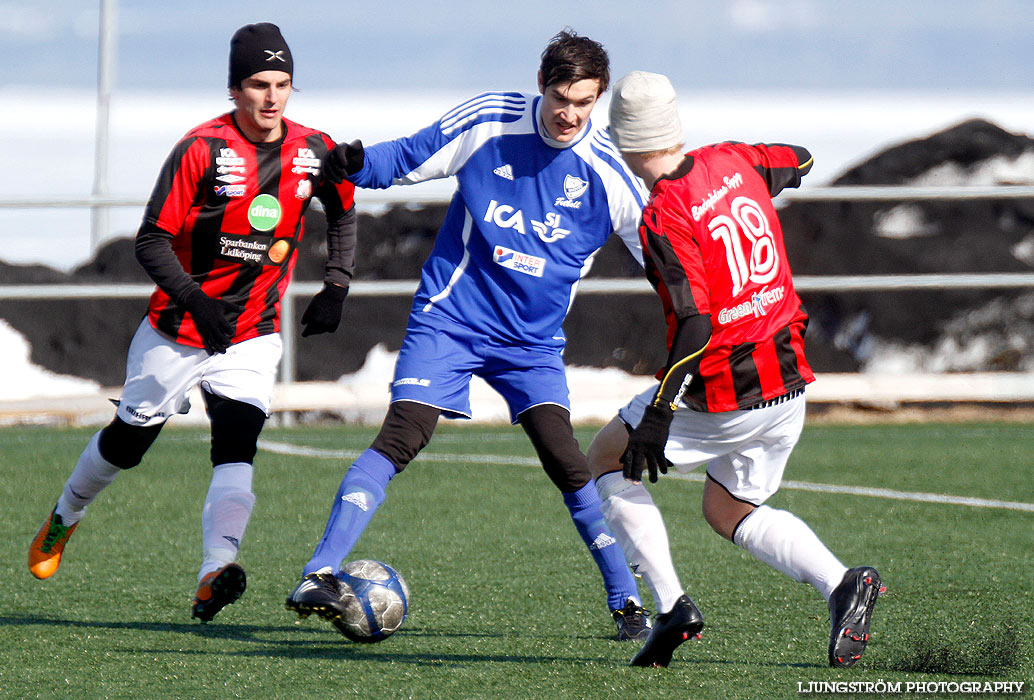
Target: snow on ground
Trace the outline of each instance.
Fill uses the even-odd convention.
[[[0,360],[6,367],[6,381],[0,384],[0,424],[58,421],[86,424],[106,423],[114,411],[109,399],[117,397],[118,387],[102,387],[96,382],[57,374],[31,363],[28,341],[0,318]],[[370,351],[362,368],[353,374],[343,376],[335,382],[309,382],[277,386],[273,402],[275,409],[295,411],[305,419],[306,415],[316,417],[333,416],[351,423],[375,425],[380,423],[388,406],[388,390],[397,354],[378,344]],[[619,370],[569,367],[568,374],[573,409],[572,418],[575,422],[606,421],[634,395],[652,385],[653,378],[630,375]],[[507,406],[495,391],[475,376],[470,391],[471,411],[476,422],[510,422]],[[189,414],[174,417],[175,425],[196,425],[206,422],[202,398],[196,388],[191,397]]]
[[[98,383],[76,377],[58,374],[33,364],[30,358],[31,348],[27,340],[4,320],[0,318],[0,362],[4,368],[4,381],[0,383],[0,401],[48,397],[81,396],[95,394],[100,388]]]

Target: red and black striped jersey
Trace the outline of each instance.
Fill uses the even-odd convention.
[[[238,304],[241,311],[230,320],[236,325],[232,343],[279,331],[280,302],[297,257],[297,246],[303,235],[303,216],[314,196],[320,198],[330,222],[341,220],[353,207],[354,188],[348,181],[335,186],[321,176],[321,160],[335,144],[326,134],[284,119],[284,136],[275,143],[252,143],[242,135],[230,112],[192,129],[180,140],[164,164],[146,208],[138,242],[147,230],[170,235],[172,251],[185,272],[208,295]],[[176,301],[173,289],[158,287],[151,297],[147,316],[154,327],[178,343],[198,347],[204,346],[189,314]]]
[[[644,211],[640,233],[647,276],[661,298],[668,325],[668,346],[670,350],[678,320],[698,314],[710,314],[713,334],[683,399],[691,408],[712,412],[744,409],[803,387],[815,378],[806,360],[803,340],[808,318],[795,289],[784,246],[783,233],[771,198],[786,187],[797,187],[813,162],[804,148],[781,145],[722,143],[689,151],[676,172],[656,182]]]

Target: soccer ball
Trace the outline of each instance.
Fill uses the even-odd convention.
[[[340,599],[345,609],[345,615],[334,623],[344,635],[355,642],[368,643],[382,641],[399,629],[407,615],[409,600],[409,589],[401,575],[386,563],[366,559],[348,562],[335,574],[340,584]]]

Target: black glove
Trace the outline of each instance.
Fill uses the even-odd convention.
[[[224,300],[210,297],[199,288],[191,291],[184,299],[182,305],[191,315],[204,347],[209,354],[224,353],[231,343],[235,325],[230,319],[241,312],[240,306]]]
[[[338,328],[342,313],[343,304],[348,292],[348,288],[328,283],[313,297],[302,316],[301,323],[304,327],[301,335],[305,337],[311,335],[325,333],[332,333]]]
[[[674,412],[666,408],[649,405],[646,409],[638,426],[630,433],[626,450],[622,457],[623,474],[626,479],[641,481],[644,464],[648,467],[650,482],[656,482],[658,478],[658,470],[662,473],[666,473],[671,463],[666,459],[664,452]]]
[[[365,160],[365,155],[362,142],[358,139],[350,143],[339,143],[326,155],[323,161],[323,175],[334,184],[340,183],[348,176],[359,172],[363,167]]]

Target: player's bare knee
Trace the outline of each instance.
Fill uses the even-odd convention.
[[[741,521],[756,509],[755,505],[735,498],[723,487],[709,477],[705,481],[702,505],[702,513],[707,523],[711,526],[713,530],[726,539],[732,541],[737,527]]]
[[[102,430],[98,439],[98,450],[102,458],[111,464],[122,469],[130,469],[140,464],[144,455],[157,437],[164,424],[145,426],[131,425],[117,417]]]
[[[627,446],[628,434],[628,427],[620,418],[615,417],[596,434],[587,451],[588,460],[593,477],[597,478],[607,473],[622,470],[621,458]]]
[[[735,528],[735,523],[730,527],[729,521],[719,510],[707,508],[706,501],[703,510],[703,515],[706,522],[711,526],[713,530],[724,538],[731,541],[733,532]]]

